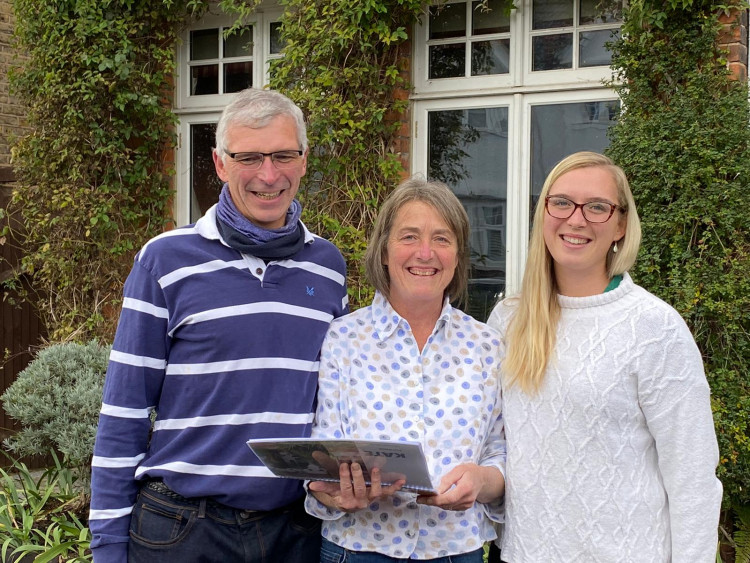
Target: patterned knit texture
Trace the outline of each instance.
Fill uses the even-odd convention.
[[[685,323],[675,310],[640,287],[626,274],[619,288],[601,295],[579,298],[559,296],[562,312],[557,334],[557,346],[540,392],[530,397],[515,386],[503,389],[507,450],[506,519],[502,541],[502,559],[510,563],[604,563],[613,562],[706,563],[714,561],[722,487],[715,475],[719,455],[701,356]],[[498,304],[487,323],[504,333],[514,308],[512,300]]]

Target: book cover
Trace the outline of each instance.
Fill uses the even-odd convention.
[[[387,486],[400,479],[406,479],[406,483],[401,490],[417,492],[421,494],[436,494],[428,472],[426,460],[420,444],[416,442],[398,441],[377,441],[344,439],[322,440],[311,438],[290,438],[286,439],[261,439],[249,440],[247,444],[264,465],[277,476],[282,477],[318,481],[339,482],[339,464],[355,462],[360,463],[367,485],[371,484],[370,473],[373,468],[379,468],[381,473],[381,483]]]

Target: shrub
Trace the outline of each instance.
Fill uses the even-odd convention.
[[[110,347],[92,341],[87,344],[65,343],[55,344],[41,350],[0,398],[7,413],[19,422],[23,428],[16,434],[5,440],[4,445],[18,456],[47,454],[53,447],[65,456],[73,466],[86,466],[91,458],[101,402],[102,387],[106,371]]]
[[[41,472],[31,472],[24,463],[13,461],[10,471],[0,469],[0,561],[24,562],[32,559],[39,563],[54,561],[91,561],[92,557],[89,549],[90,533],[83,522],[88,505],[87,497],[76,484],[75,474],[64,464],[53,453],[54,465]]]

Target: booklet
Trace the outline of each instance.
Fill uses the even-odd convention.
[[[259,439],[249,440],[247,444],[265,466],[277,476],[315,481],[339,482],[339,464],[346,462],[358,462],[362,468],[366,483],[370,485],[370,471],[374,468],[380,468],[381,483],[387,486],[400,479],[406,479],[406,483],[401,490],[412,491],[422,494],[438,494],[432,484],[421,444],[407,441],[376,441],[344,439],[284,438],[280,439]]]

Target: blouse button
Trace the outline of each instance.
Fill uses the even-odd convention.
[[[263,273],[263,269],[259,267],[256,270],[256,274],[259,275],[261,275]]]

